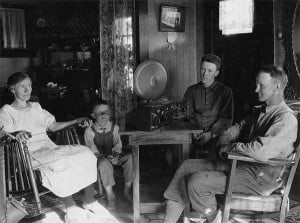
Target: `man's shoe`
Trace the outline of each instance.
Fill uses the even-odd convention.
[[[208,222],[211,223],[221,223],[222,221],[222,212],[219,210],[216,211],[216,212],[211,215],[207,217]]]

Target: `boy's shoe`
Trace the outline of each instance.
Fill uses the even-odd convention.
[[[107,209],[110,211],[116,211],[116,200],[114,199],[112,200],[108,200],[107,205]]]

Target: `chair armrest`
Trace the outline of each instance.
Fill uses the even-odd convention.
[[[81,144],[77,131],[77,124],[73,124],[57,131],[52,132],[52,131],[47,132],[47,133],[51,140],[52,140],[58,145],[71,145],[76,144],[80,145]]]
[[[10,144],[12,144],[18,142],[16,139],[12,139],[10,136],[6,135],[1,138],[0,139],[0,146],[6,146]]]
[[[71,129],[75,128],[75,130],[77,126],[78,128],[78,124],[76,123],[77,124],[73,124],[63,128],[59,130],[53,131],[48,130],[47,133],[50,134],[56,133],[62,131]]]
[[[228,159],[235,160],[243,161],[248,162],[260,163],[265,164],[276,166],[282,165],[287,166],[296,164],[294,160],[276,159],[274,158],[266,161],[262,161],[256,160],[248,156],[243,155],[238,153],[233,152],[229,152],[228,155]]]

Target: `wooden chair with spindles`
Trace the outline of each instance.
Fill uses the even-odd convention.
[[[7,139],[7,142],[3,143],[5,170],[4,175],[5,173],[6,189],[6,195],[9,196],[15,197],[19,200],[28,194],[32,192],[34,196],[33,201],[26,201],[26,208],[28,215],[26,218],[33,220],[38,220],[44,217],[44,213],[43,213],[37,184],[36,179],[37,176],[34,170],[33,170],[29,152],[26,143],[20,143],[14,140]]]
[[[40,197],[48,192],[50,192],[41,186],[41,182],[40,175],[38,170],[33,170],[29,151],[27,146],[25,142],[21,143],[8,137],[7,137],[6,141],[1,143],[1,145],[3,148],[4,154],[6,195],[9,196],[17,197],[18,200],[32,193],[34,199],[29,201],[26,200],[25,205],[26,210],[29,214],[25,217],[32,222],[40,219],[45,216],[43,212]],[[79,137],[75,126],[71,126],[58,131],[53,133],[49,133],[49,137],[58,145],[69,145],[80,144]]]
[[[261,162],[249,157],[235,153],[228,153],[228,159],[231,160],[231,166],[229,170],[229,174],[227,181],[225,196],[225,202],[220,202],[220,206],[222,211],[222,223],[228,223],[231,218],[258,220],[279,217],[279,222],[284,223],[287,214],[289,210],[289,194],[294,177],[300,158],[300,146],[297,145],[290,159],[286,160],[278,159],[271,159],[267,161]],[[235,176],[237,162],[246,162],[268,164],[274,166],[283,166],[282,183],[281,187],[268,196],[264,196],[238,193],[233,193],[232,189]],[[190,204],[188,203],[185,209],[184,223],[188,223],[191,222],[189,217],[194,215],[190,210]]]
[[[249,157],[234,153],[228,153],[228,159],[232,161],[228,179],[227,184],[225,203],[224,205],[222,223],[227,223],[231,212],[234,209],[236,214],[231,214],[232,215],[239,218],[256,219],[261,219],[268,218],[279,217],[280,223],[284,223],[287,214],[289,210],[289,193],[299,161],[300,157],[300,146],[297,146],[293,154],[291,159],[287,160],[275,159],[271,159],[264,162],[260,162]],[[282,178],[283,182],[280,188],[275,191],[269,196],[264,196],[252,195],[237,193],[232,193],[232,185],[234,181],[235,173],[237,162],[247,162],[268,164],[274,166],[283,166],[284,169]],[[247,211],[247,214],[243,213],[244,212],[238,213],[241,211]]]
[[[73,145],[75,144],[80,145],[81,143],[75,125],[73,125],[56,132],[52,132],[48,133],[49,137],[58,145]]]

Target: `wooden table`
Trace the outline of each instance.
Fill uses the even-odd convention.
[[[143,131],[120,131],[120,135],[127,135],[129,138],[129,143],[133,148],[134,173],[133,188],[133,205],[134,223],[140,223],[140,213],[150,213],[154,211],[162,203],[140,203],[140,186],[139,182],[140,178],[139,157],[139,150],[141,145],[149,145],[172,144],[178,144],[182,145],[181,161],[189,157],[189,146],[191,142],[192,138],[192,133],[201,133],[204,131],[197,129],[199,127],[188,122],[179,122],[173,124],[169,126],[152,131],[147,132]]]

